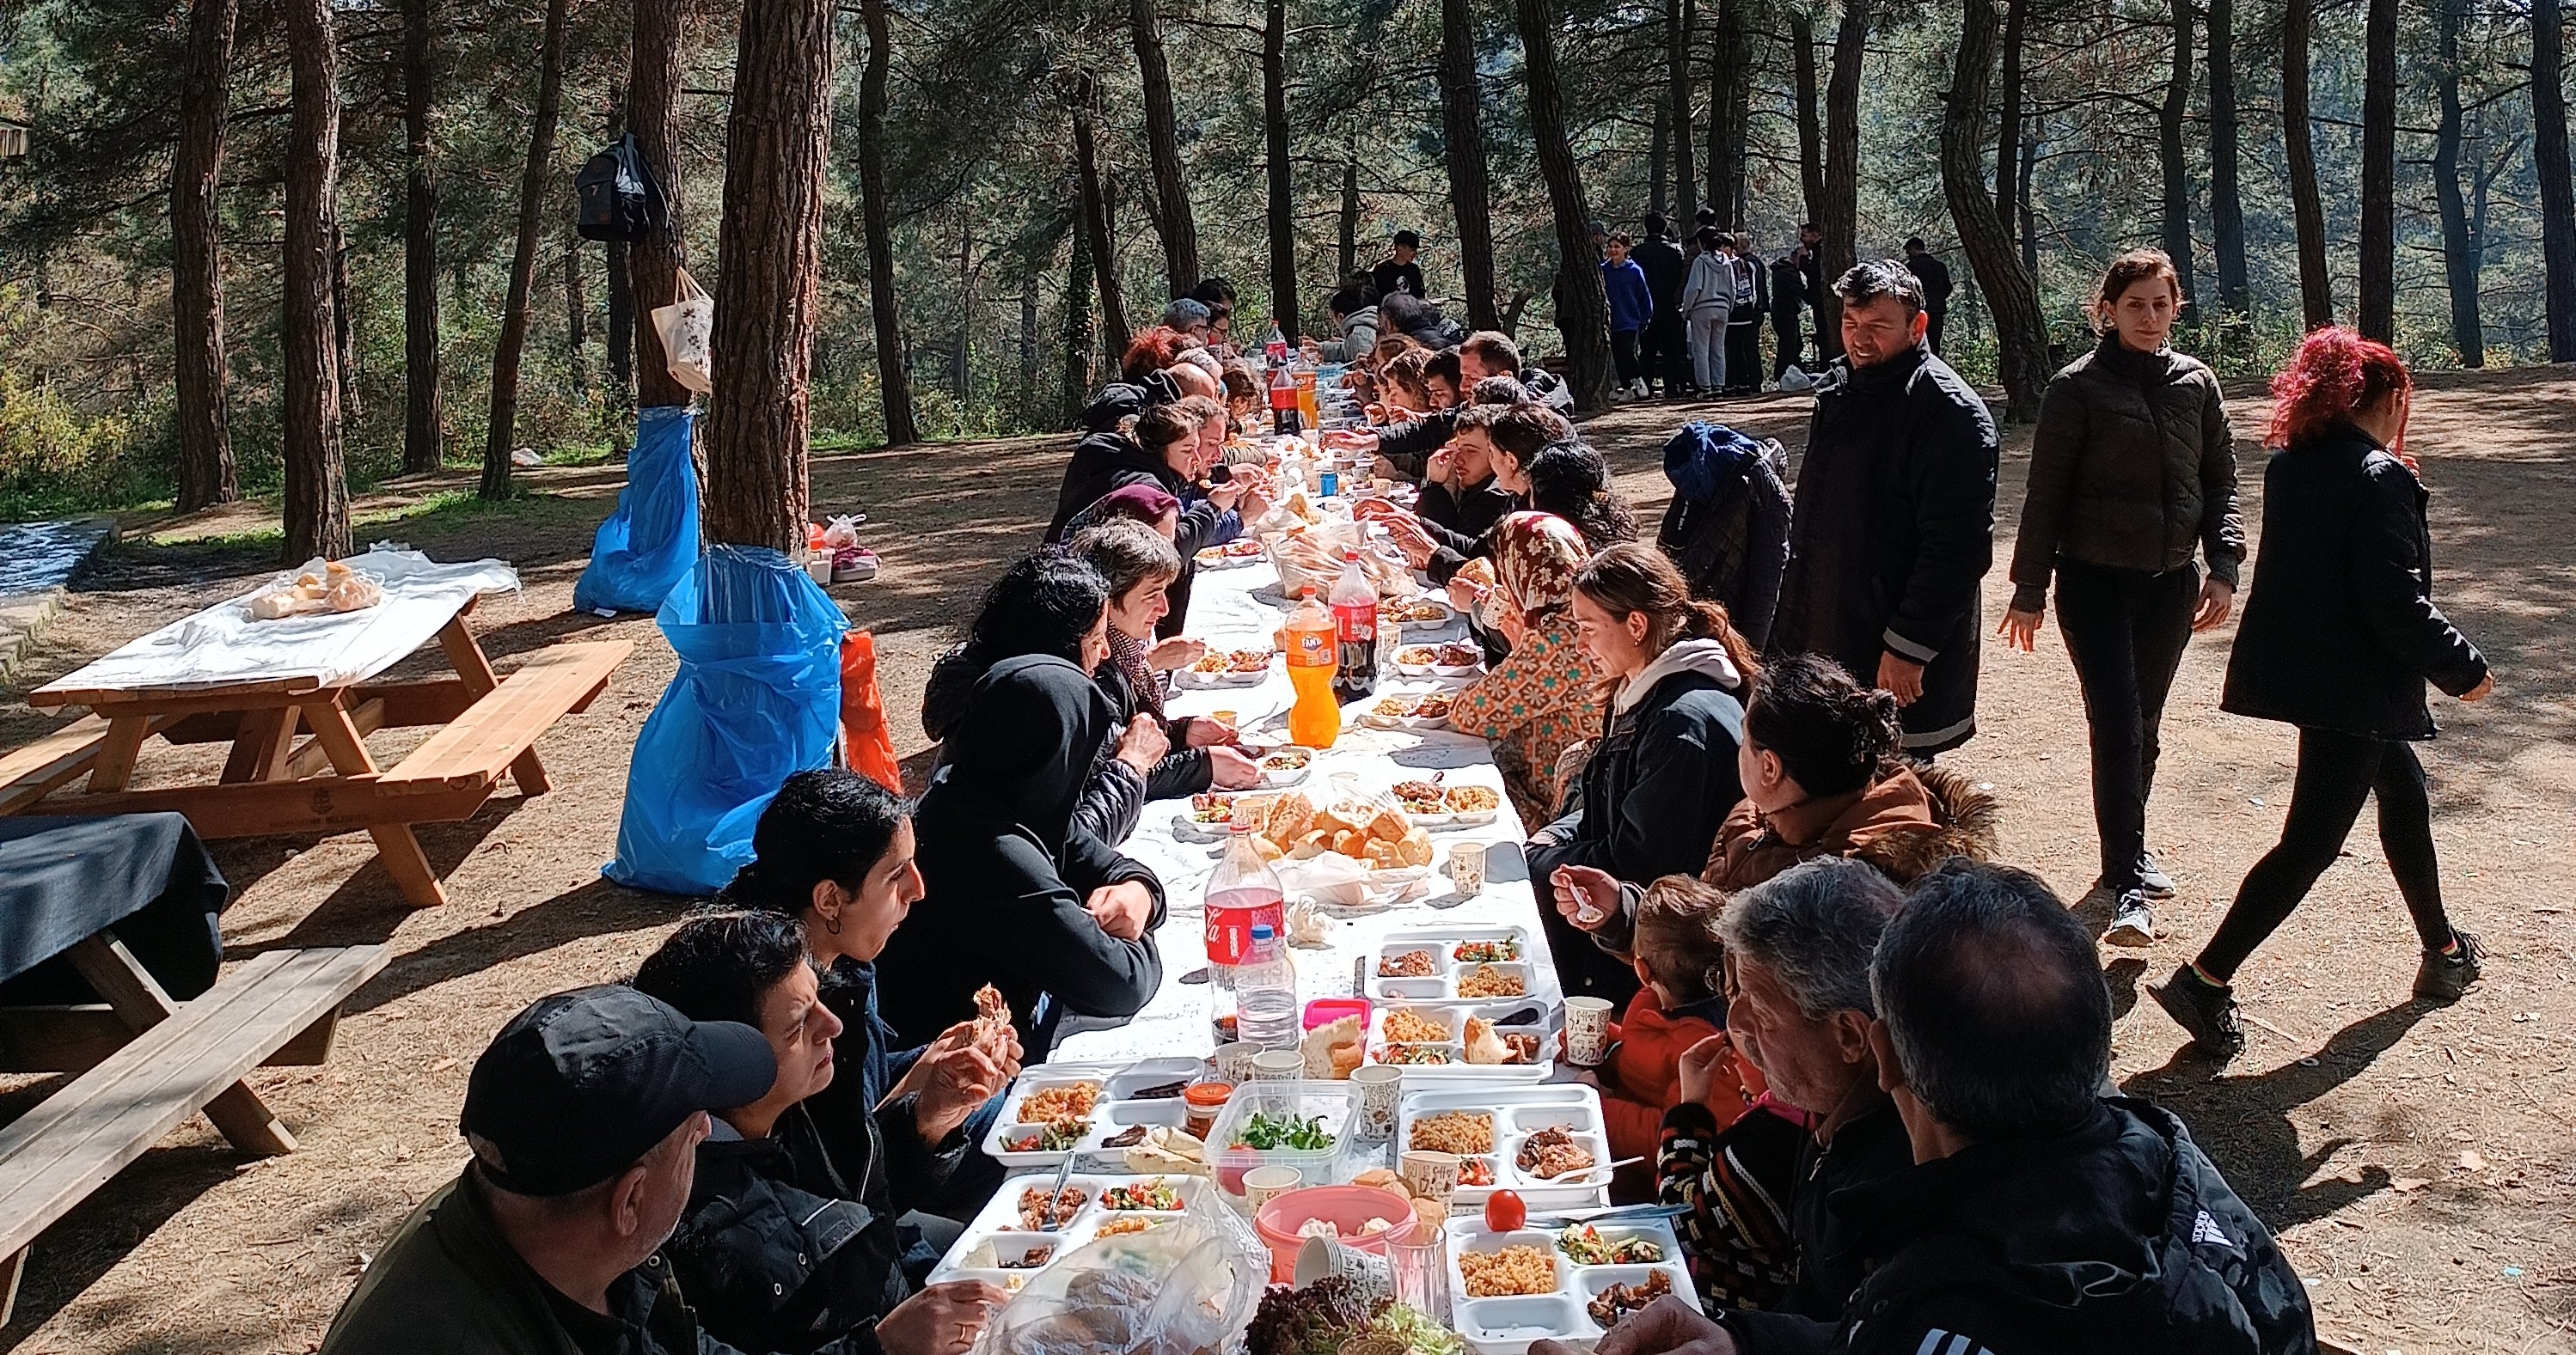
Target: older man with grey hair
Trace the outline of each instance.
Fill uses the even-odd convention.
[[[1910,1166],[1905,1128],[1879,1084],[1868,1034],[1876,1011],[1868,974],[1872,953],[1903,896],[1879,870],[1851,859],[1827,858],[1808,862],[1733,897],[1720,919],[1727,1033],[1694,1046],[1681,1060],[1681,1102],[1667,1114],[1659,1174],[1663,1200],[1694,1206],[1684,1225],[1699,1286],[1714,1302],[1762,1309],[1730,1315],[1730,1330],[1746,1350],[1808,1348],[1840,1313],[1865,1272],[1852,1247],[1852,1225],[1826,1205],[1833,1192]],[[1725,1056],[1746,1060],[1761,1073],[1771,1100],[1722,1130],[1706,1103],[1712,1065]]]

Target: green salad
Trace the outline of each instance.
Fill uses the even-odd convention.
[[[1236,1131],[1231,1147],[1263,1151],[1282,1150],[1319,1151],[1334,1148],[1335,1138],[1324,1130],[1322,1116],[1300,1116],[1284,1113],[1256,1112]]]

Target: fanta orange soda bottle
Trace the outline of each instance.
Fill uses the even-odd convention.
[[[1333,746],[1341,729],[1340,710],[1332,689],[1336,671],[1337,635],[1334,615],[1318,601],[1311,583],[1302,589],[1300,602],[1287,618],[1285,661],[1295,695],[1286,723],[1291,743],[1320,750]]]

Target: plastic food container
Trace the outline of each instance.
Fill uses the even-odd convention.
[[[1244,1193],[1243,1173],[1263,1166],[1286,1166],[1298,1169],[1301,1180],[1311,1186],[1334,1185],[1347,1179],[1357,1128],[1358,1089],[1344,1081],[1275,1080],[1243,1084],[1235,1088],[1206,1141],[1210,1161],[1223,1194],[1239,1204]],[[1232,1146],[1255,1115],[1315,1118],[1330,1144],[1313,1149],[1258,1149]]]
[[[1364,1030],[1367,1026],[1372,1005],[1368,999],[1359,997],[1314,998],[1305,1004],[1302,1022],[1302,1029],[1312,1030],[1348,1016],[1356,1016]]]
[[[1255,1213],[1254,1227],[1272,1257],[1271,1279],[1276,1283],[1291,1282],[1297,1255],[1308,1238],[1300,1229],[1320,1219],[1334,1224],[1341,1245],[1384,1256],[1388,1243],[1410,1234],[1417,1222],[1407,1196],[1381,1188],[1340,1185],[1299,1188],[1272,1198]],[[1374,1232],[1367,1231],[1372,1220],[1388,1225]]]
[[[1186,1132],[1204,1141],[1212,1134],[1216,1120],[1234,1091],[1234,1084],[1229,1082],[1206,1082],[1193,1085],[1182,1094],[1186,1112]]]

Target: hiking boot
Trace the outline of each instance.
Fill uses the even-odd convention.
[[[2230,986],[2208,984],[2185,963],[2164,985],[2148,984],[2148,991],[2155,1001],[2192,1036],[2194,1042],[2203,1052],[2228,1059],[2243,1050],[2244,1040]]]
[[[2150,899],[2162,900],[2173,897],[2176,891],[2175,883],[2170,876],[2163,872],[2150,853],[2142,849],[2138,858],[2137,868],[2138,888]]]
[[[2413,987],[2416,998],[2447,1004],[2459,1000],[2468,986],[2480,978],[2484,948],[2470,933],[2454,931],[2459,949],[2453,956],[2430,951],[2423,956]]]
[[[2120,894],[2115,910],[2115,915],[2103,938],[2108,944],[2125,947],[2145,947],[2152,944],[2155,933],[2154,920],[2147,895],[2141,891],[2131,890]]]

